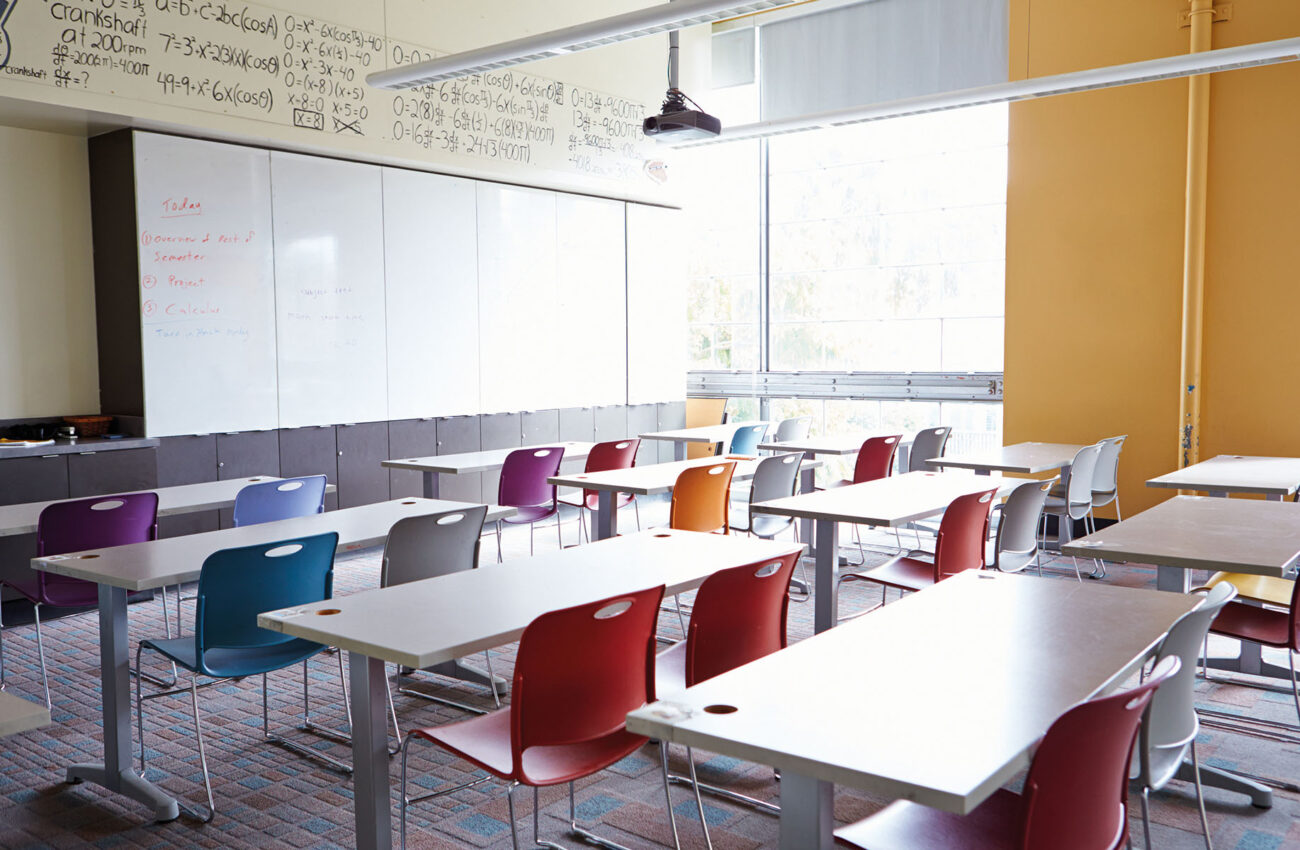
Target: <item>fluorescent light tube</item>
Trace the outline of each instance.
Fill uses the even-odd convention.
[[[1291,38],[1072,72],[988,85],[726,128],[721,135],[709,139],[669,143],[672,147],[683,148],[765,137],[972,106],[1020,101],[1037,98],[1300,60],[1300,38]]]
[[[647,8],[402,67],[371,73],[366,78],[368,85],[383,89],[407,89],[547,58],[554,55],[575,52],[681,28],[793,4],[797,0],[677,0]]]

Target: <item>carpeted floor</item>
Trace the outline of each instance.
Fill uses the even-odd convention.
[[[66,764],[101,759],[96,618],[90,611],[49,622],[45,634],[55,702],[53,726],[0,740],[0,848],[147,847],[353,847],[351,781],[314,762],[261,742],[261,681],[225,682],[201,692],[201,704],[218,811],[215,821],[203,827],[186,817],[170,824],[152,824],[143,809],[92,785],[66,786],[61,781]],[[578,783],[578,819],[633,849],[671,845],[655,749],[647,748],[594,779]],[[510,836],[503,786],[490,782],[414,808],[409,845],[415,848],[509,848]],[[1215,847],[1230,850],[1300,849],[1300,794],[1278,789],[1271,810],[1254,809],[1244,796],[1206,789]],[[147,702],[145,723],[150,779],[188,802],[203,800],[187,696]],[[1291,783],[1300,782],[1300,745],[1206,727],[1198,740],[1206,762]],[[743,850],[777,845],[776,818],[706,798],[706,815],[717,850]],[[1153,798],[1154,844],[1160,848],[1203,848],[1192,787],[1176,781]],[[1289,695],[1203,681],[1197,685],[1200,706],[1293,723],[1297,720]],[[775,801],[780,789],[769,768],[705,753],[696,753],[701,779]],[[40,690],[32,628],[18,625],[4,634],[9,690],[36,698]],[[345,727],[336,656],[321,655],[310,663],[315,721],[338,728]],[[412,753],[412,774],[422,790],[454,785],[479,774],[440,752],[424,746]],[[345,595],[376,585],[379,571],[378,550],[338,558],[335,591]],[[271,725],[295,723],[301,706],[301,673],[295,669],[271,677]],[[541,794],[542,836],[572,847],[583,846],[564,833],[569,804],[562,788]],[[397,708],[404,729],[458,719],[464,714],[414,697],[398,695]],[[703,847],[694,802],[686,788],[673,787],[674,808],[684,847]],[[837,791],[835,815],[840,823],[860,819],[887,802],[843,787]],[[131,605],[131,641],[162,633],[158,602]],[[428,679],[427,690],[488,708],[492,701],[483,689]],[[1154,570],[1136,565],[1110,565],[1108,582],[1135,587],[1154,587]],[[811,605],[791,605],[790,638],[797,641],[811,635]],[[875,604],[880,594],[854,584],[841,595],[845,612]],[[531,835],[532,797],[516,791],[521,839]],[[507,558],[527,557],[527,532],[514,528],[506,537]],[[292,733],[299,739],[347,762],[348,747]],[[492,653],[495,672],[509,677],[514,646]],[[647,524],[664,524],[666,505],[652,502],[641,508]],[[661,618],[661,633],[679,634],[675,615]],[[684,751],[673,747],[673,768],[684,770]],[[1134,845],[1141,845],[1141,819],[1134,819]],[[554,539],[543,532],[537,545],[551,547]],[[1059,571],[1045,580],[1075,580]]]

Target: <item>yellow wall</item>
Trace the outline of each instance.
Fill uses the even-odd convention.
[[[1005,440],[1087,442],[1122,433],[1131,435],[1121,461],[1121,500],[1127,515],[1169,495],[1143,486],[1145,479],[1176,468],[1177,456],[1187,81],[1173,80],[1012,105],[1010,123],[1006,295]],[[1212,92],[1201,458],[1221,453],[1300,455],[1300,394],[1294,390],[1300,369],[1300,348],[1291,342],[1300,307],[1300,64],[1217,74]],[[1039,76],[1187,52],[1189,30],[1177,24],[1184,2],[1012,0],[1012,77]],[[1212,25],[1215,48],[1300,35],[1300,5],[1291,0],[1235,2],[1233,20]]]

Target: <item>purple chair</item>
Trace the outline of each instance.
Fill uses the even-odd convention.
[[[158,495],[152,491],[57,502],[46,507],[38,518],[37,557],[47,556],[147,541],[156,539]],[[47,707],[52,707],[40,625],[40,606],[73,607],[91,606],[98,604],[98,585],[93,582],[32,570],[21,578],[4,578],[0,583],[12,587],[33,603],[38,650]],[[0,690],[4,687],[3,649],[0,643]]]
[[[533,553],[533,530],[535,523],[556,516],[557,537],[563,549],[556,487],[547,483],[547,479],[558,474],[564,451],[563,447],[538,447],[512,451],[506,458],[501,469],[497,501],[499,505],[516,508],[517,512],[514,516],[498,520],[496,527],[498,562],[503,561],[501,543],[502,522],[509,524],[528,524],[530,531],[530,554]]]

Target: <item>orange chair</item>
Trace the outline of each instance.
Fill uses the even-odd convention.
[[[674,529],[707,532],[714,532],[721,529],[724,534],[728,533],[729,523],[729,491],[736,464],[732,460],[715,464],[688,468],[679,474],[674,486],[670,507],[669,527]]]

